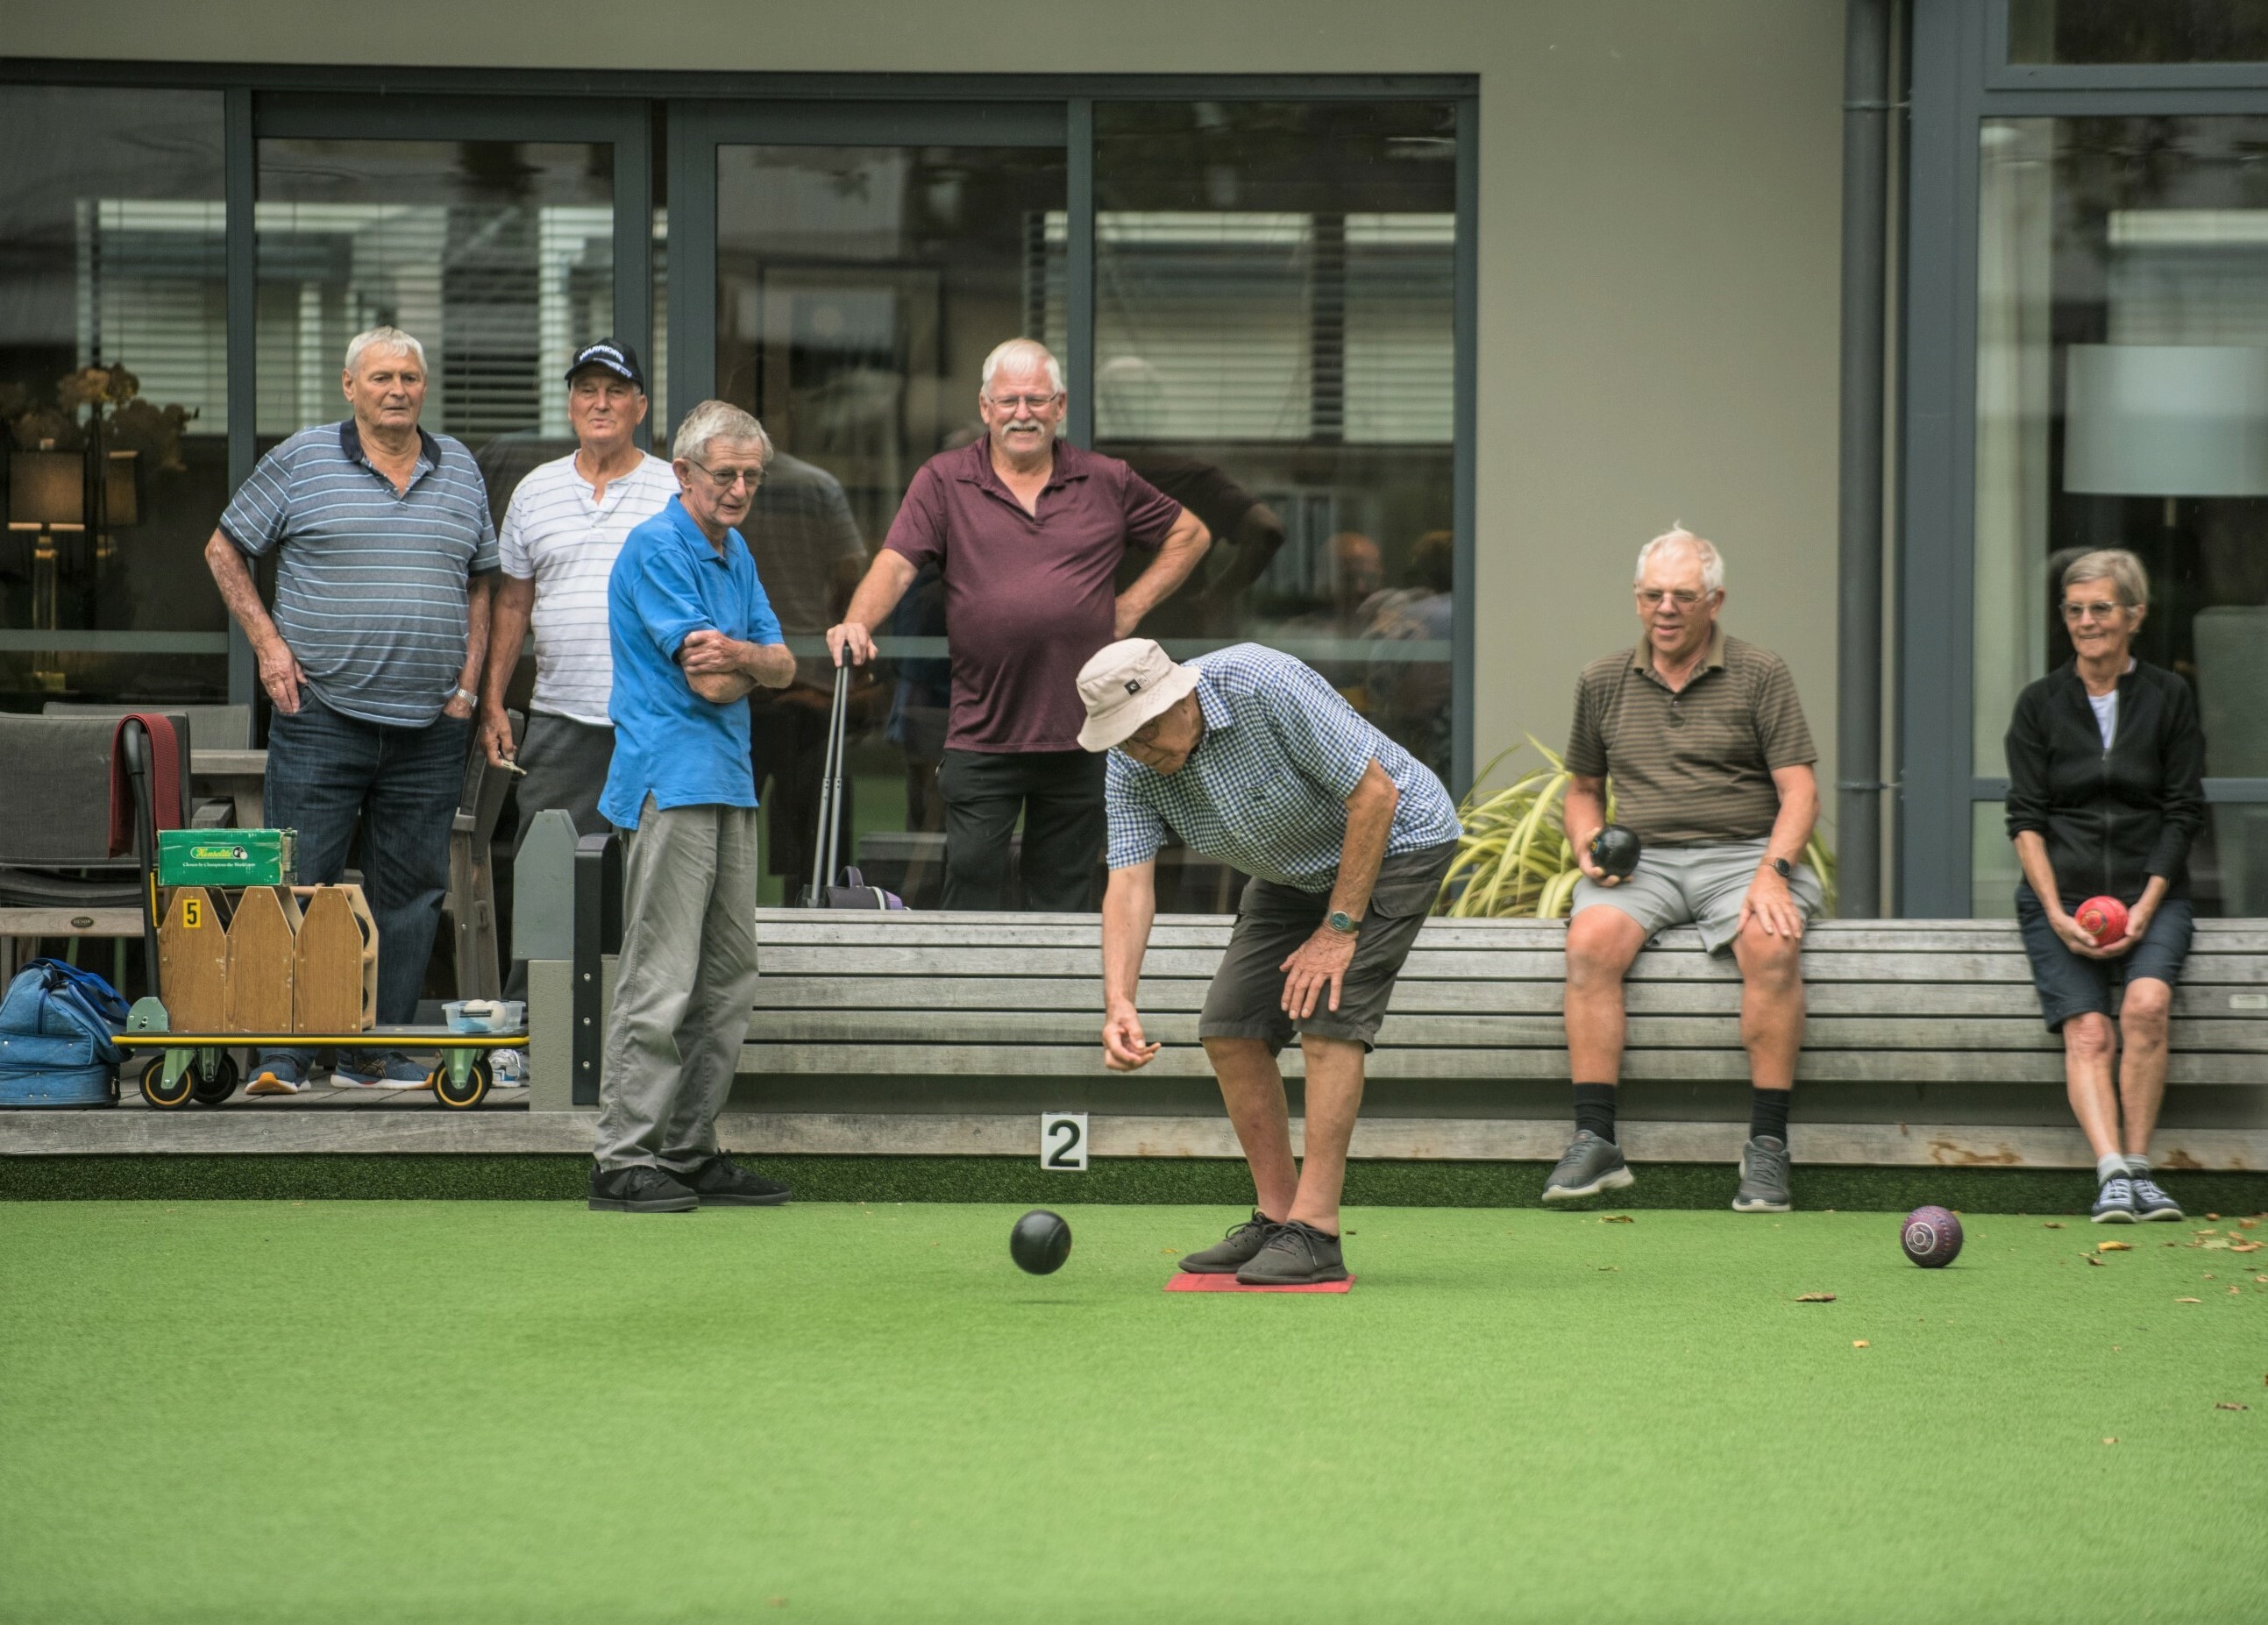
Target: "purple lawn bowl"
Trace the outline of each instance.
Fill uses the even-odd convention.
[[[1951,1263],[1960,1253],[1964,1237],[1959,1217],[1941,1206],[1929,1205],[1914,1210],[1905,1219],[1901,1232],[1902,1249],[1913,1263],[1926,1268],[1941,1268]]]

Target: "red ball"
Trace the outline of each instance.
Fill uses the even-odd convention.
[[[1918,1209],[1909,1215],[1902,1227],[1901,1240],[1904,1251],[1913,1263],[1926,1268],[1941,1268],[1952,1262],[1961,1251],[1963,1237],[1959,1217],[1940,1205],[1928,1205]]]
[[[2092,898],[2080,904],[2073,916],[2080,928],[2100,945],[2121,940],[2126,933],[2129,918],[2127,908],[2115,897],[2104,895]]]

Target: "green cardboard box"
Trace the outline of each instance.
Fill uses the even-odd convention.
[[[164,886],[195,885],[228,886],[291,885],[296,881],[296,831],[286,829],[177,829],[158,831],[158,880]]]

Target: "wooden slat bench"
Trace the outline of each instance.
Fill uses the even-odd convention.
[[[1219,916],[1162,916],[1153,930],[1142,986],[1145,1029],[1167,1047],[1143,1074],[1113,1075],[1101,1065],[1099,922],[1093,916],[819,913],[760,910],[762,982],[733,1106],[772,1121],[777,1149],[1036,1152],[1039,1109],[1088,1110],[1097,1154],[1234,1155],[1196,1034],[1197,1013],[1230,929]],[[2014,925],[2000,921],[1822,923],[1806,938],[1810,1019],[1800,1068],[1794,1147],[1799,1161],[2083,1166],[2092,1162],[2064,1104],[2060,1042],[2043,1029]],[[1562,1003],[1564,923],[1440,920],[1426,925],[1410,957],[1375,1055],[1357,1155],[1533,1158],[1555,1158],[1570,1129]],[[1731,1159],[1744,1129],[1747,1062],[1738,1038],[1738,972],[1686,930],[1668,933],[1639,959],[1630,977],[1624,1139],[1639,1159]],[[2268,1169],[2268,921],[2202,921],[2176,1007],[2170,1092],[2159,1156],[2175,1165]]]

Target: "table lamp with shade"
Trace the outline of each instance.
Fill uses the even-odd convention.
[[[2064,489],[2073,493],[2162,497],[2170,527],[2180,498],[2268,496],[2268,347],[2075,344],[2068,349]],[[2268,606],[2216,606],[2200,611],[2192,628],[2199,704],[2207,723],[2208,773],[2217,777],[2268,777]],[[2253,910],[2268,862],[2268,807],[2217,803],[2212,809],[2227,908]]]
[[[33,629],[50,632],[58,629],[59,558],[55,537],[56,532],[83,533],[85,527],[85,460],[79,452],[43,448],[11,451],[9,460],[8,529],[34,533],[32,572]],[[51,651],[33,656],[33,680],[51,691],[61,692],[65,680],[59,656]]]

